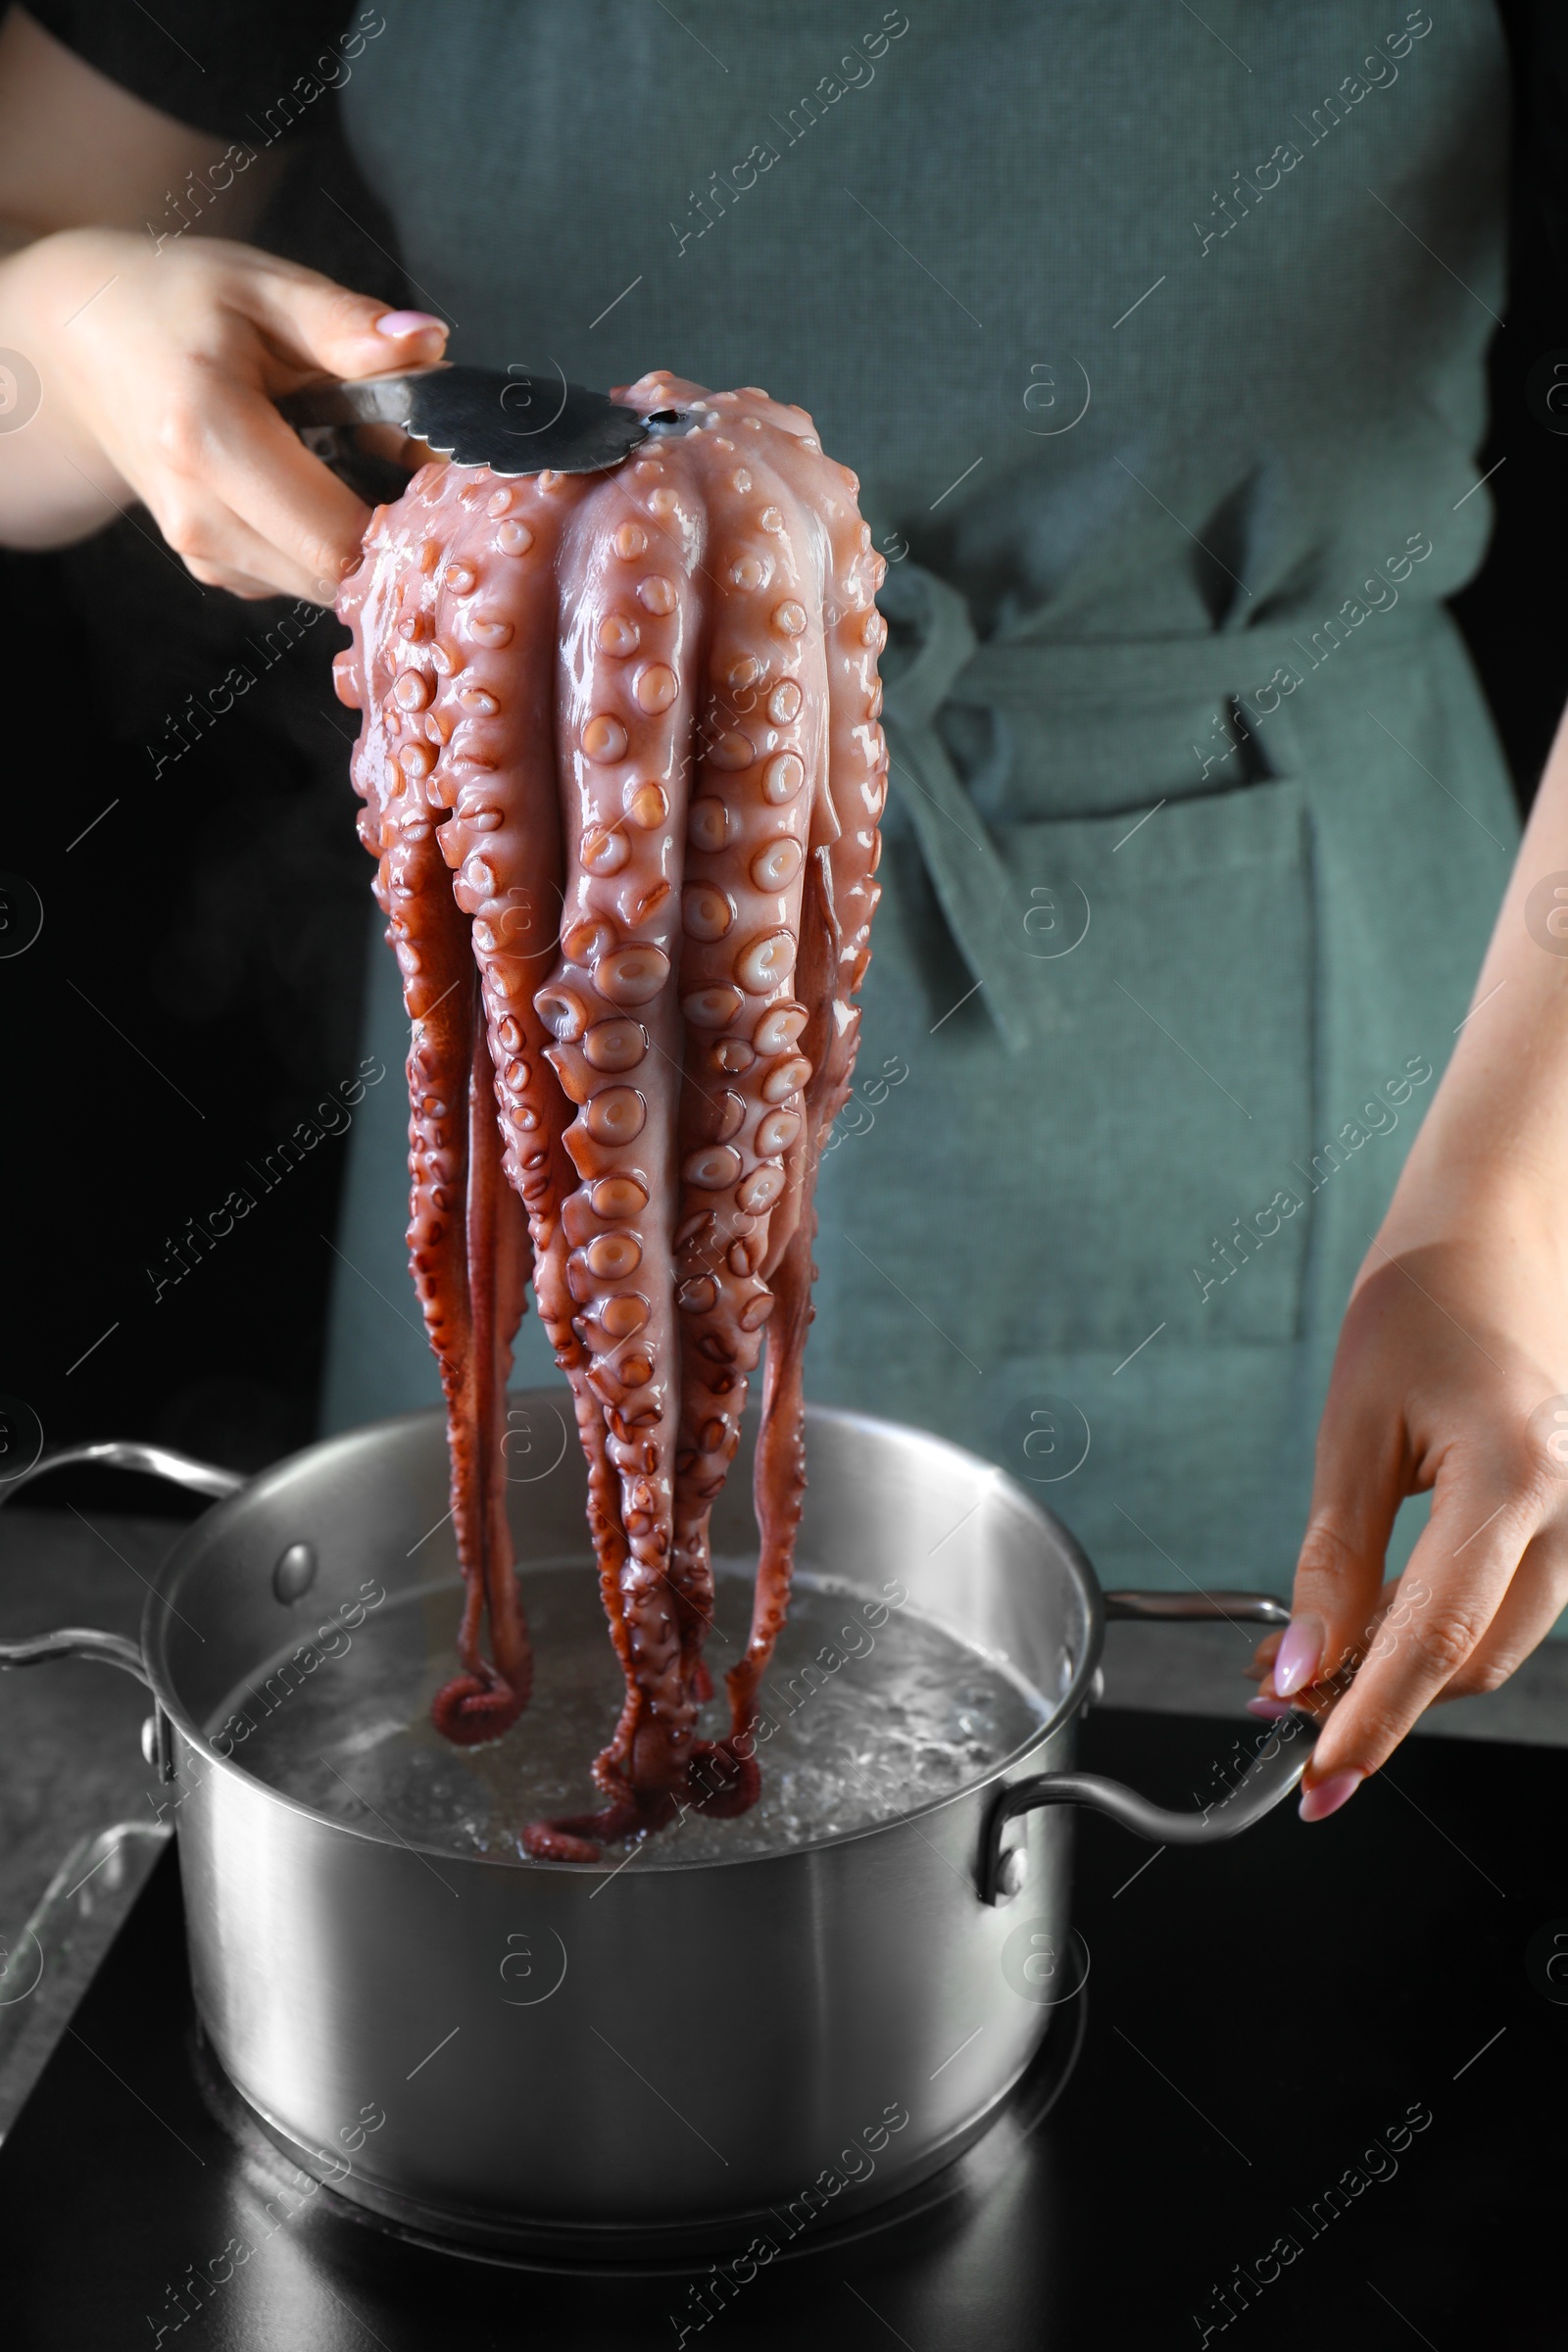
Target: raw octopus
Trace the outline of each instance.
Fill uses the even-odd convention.
[[[757,1691],[784,1619],[805,1482],[802,1360],[810,1308],[816,1161],[853,1076],[887,778],[877,660],[887,629],[872,601],[886,569],[856,508],[857,477],[823,456],[808,416],[754,389],[710,395],[660,371],[614,396],[662,422],[612,471],[500,478],[483,467],[428,463],[394,508],[377,508],[337,608],[354,640],[335,665],[338,696],[363,714],[352,773],[410,1017],[411,1267],[447,1400],[456,1545],[466,1588],[458,1644],[462,1669],[432,1702],[436,1728],[460,1744],[496,1739],[527,1703],[533,1670],[505,1516],[505,1394],[527,1281],[574,1398],[604,1606],[626,1686],[619,1723],[593,1766],[602,1811],[527,1830],[524,1847],[540,1859],[596,1861],[600,1840],[665,1826],[685,1803],[725,1815],[755,1802]],[[699,1737],[713,1589],[708,1531],[765,1338],[767,1350],[754,1480],[760,1548],[748,1648],[726,1679],[732,1728],[720,1741]]]

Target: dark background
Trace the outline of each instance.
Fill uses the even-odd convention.
[[[10,746],[0,866],[31,882],[45,907],[37,944],[0,967],[5,1064],[0,1392],[32,1406],[51,1444],[88,1435],[143,1437],[254,1469],[314,1435],[336,1213],[347,1137],[329,1137],[267,1194],[250,1171],[356,1069],[373,866],[356,838],[347,764],[357,721],[333,697],[329,663],[348,634],[324,612],[269,668],[266,636],[295,611],[290,599],[249,604],[197,586],[141,509],[88,543],[53,556],[0,552],[0,638],[10,675],[28,686]],[[293,172],[253,240],[393,303],[405,299],[386,222],[331,126],[299,142]],[[148,1269],[169,1272],[166,1245],[238,1184],[258,1206],[156,1302]],[[237,662],[259,681],[182,754],[169,725]],[[152,1490],[127,1481],[119,1502],[151,1504]]]
[[[210,732],[153,777],[153,751],[172,747],[167,723],[239,660],[260,670],[257,650],[290,605],[243,605],[193,583],[140,512],[81,547],[52,557],[0,553],[0,645],[22,699],[9,742],[0,868],[28,880],[44,902],[43,932],[24,955],[0,961],[5,1079],[0,1392],[32,1407],[50,1443],[108,1434],[155,1439],[245,1469],[261,1466],[314,1435],[345,1138],[328,1138],[156,1304],[152,1278],[190,1215],[204,1219],[286,1135],[354,1071],[371,902],[346,771],[354,721],[331,695],[329,662],[346,634],[324,615]],[[1568,447],[1531,415],[1525,382],[1536,360],[1568,339],[1568,314],[1548,227],[1560,170],[1548,147],[1518,141],[1509,307],[1491,353],[1493,422],[1483,460],[1498,517],[1486,566],[1455,606],[1495,712],[1522,805],[1528,805],[1568,690],[1568,585],[1559,557],[1568,511]],[[386,223],[327,121],[300,141],[290,182],[255,239],[389,301],[404,299]],[[1521,35],[1533,11],[1510,6],[1521,119],[1533,122],[1549,81]],[[132,1508],[151,1496],[130,1481],[114,1499]]]

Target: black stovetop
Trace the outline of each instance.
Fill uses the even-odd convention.
[[[180,2352],[468,2352],[569,2345],[577,2352],[651,2346],[874,2352],[1080,2352],[1080,2348],[1263,2344],[1299,2352],[1536,2351],[1568,2343],[1562,2251],[1568,2169],[1568,1751],[1422,1739],[1331,1822],[1306,1830],[1290,1808],[1213,1852],[1151,1851],[1103,1820],[1085,1820],[1077,1843],[1076,1924],[1091,1960],[1085,1987],[1054,2023],[1039,2080],[962,2168],[950,2198],[866,2236],[826,2237],[721,2293],[689,2274],[625,2278],[527,2272],[438,2253],[380,2234],[319,2193],[279,2199],[280,2160],[229,2140],[198,2089],[174,1855],[166,1853],[0,2154],[1,2323],[10,2352],[99,2352],[177,2343]],[[1203,1719],[1102,1712],[1084,1725],[1083,1758],[1175,1803],[1205,1785],[1237,1727]]]

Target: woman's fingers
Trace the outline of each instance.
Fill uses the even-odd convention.
[[[435,361],[444,347],[446,329],[439,320],[419,313],[398,312],[312,272],[264,262],[237,248],[215,287],[220,311],[230,323],[214,341],[199,342],[178,360],[159,430],[157,455],[168,468],[169,482],[140,484],[172,542],[202,578],[220,565],[261,577],[267,590],[330,604],[344,575],[357,560],[369,510],[301,442],[273,405],[273,397],[315,375],[360,376]],[[243,545],[235,545],[231,517],[249,526]]]
[[[1284,1698],[1353,1670],[1377,1605],[1393,1525],[1405,1490],[1401,1423],[1381,1393],[1371,1342],[1375,1305],[1367,1297],[1376,1285],[1368,1283],[1348,1313],[1317,1442],[1312,1503],[1295,1579],[1292,1623],[1280,1639],[1272,1662],[1274,1690]]]
[[[278,591],[330,604],[346,571],[358,561],[370,510],[306,448],[269,400],[249,384],[221,377],[208,387],[197,431],[199,451],[188,453],[181,470],[194,493],[198,472],[189,460],[198,453],[202,500],[216,496],[244,524],[253,543],[272,551],[267,574]],[[256,568],[246,557],[242,567]]]
[[[204,410],[200,431],[206,458],[194,447],[182,449],[179,464],[138,487],[169,542],[198,579],[210,584],[220,571],[240,573],[262,584],[262,592],[328,604],[358,553],[368,511],[298,443],[261,394],[228,385],[217,387]],[[293,447],[277,448],[277,434]]]
[[[275,586],[254,575],[220,564],[209,564],[187,560],[186,568],[203,587],[216,587],[243,601],[264,601],[275,598],[279,592]]]
[[[1246,1678],[1256,1683],[1265,1680],[1269,1675],[1283,1636],[1280,1632],[1273,1632],[1263,1638],[1257,1644],[1249,1663],[1240,1670]]]
[[[1540,1644],[1568,1604],[1568,1544],[1557,1530],[1543,1530],[1532,1539],[1487,1630],[1466,1660],[1436,1696],[1436,1702],[1487,1693],[1497,1689]]]
[[[365,510],[272,416],[270,402],[311,380],[382,374],[440,360],[447,330],[426,313],[400,311],[288,263],[220,239],[192,236],[153,253],[138,232],[80,228],[39,238],[6,262],[8,315],[48,388],[43,440],[29,433],[25,467],[5,461],[7,528],[29,544],[55,544],[95,525],[102,495],[121,503],[127,488],[146,503],[202,576],[254,569],[223,546],[222,508],[241,514],[283,558],[261,574],[266,588],[329,601],[358,542]],[[279,477],[274,498],[221,477],[270,467]]]
[[[1305,1777],[1304,1815],[1313,1819],[1333,1806],[1311,1803],[1312,1792],[1333,1790],[1337,1803],[1384,1763],[1427,1706],[1471,1662],[1488,1633],[1539,1523],[1540,1505],[1528,1489],[1499,1496],[1492,1481],[1449,1473],[1439,1478],[1431,1520],[1416,1546],[1395,1601],[1350,1688],[1325,1721]]]
[[[1374,1243],[1343,1325],[1319,1441],[1311,1523],[1296,1580],[1294,1621],[1277,1643],[1255,1708],[1305,1704],[1322,1724],[1303,1781],[1302,1817],[1320,1820],[1378,1770],[1435,1698],[1494,1689],[1544,1635],[1568,1597],[1568,1263],[1556,1226],[1531,1191],[1470,1189],[1442,1181],[1421,1209],[1404,1202],[1407,1238],[1396,1250]],[[1432,1490],[1433,1512],[1396,1589],[1378,1614],[1372,1607],[1397,1506],[1406,1494]]]
[[[326,466],[309,453],[272,405],[240,376],[220,376],[204,404],[205,423],[223,460],[218,486],[229,505],[283,560],[270,574],[285,592],[330,604],[345,573],[357,561],[369,511]],[[309,271],[246,269],[238,280],[240,306],[283,368],[273,391],[313,373],[357,377],[433,363],[444,351],[447,329],[439,319],[419,312],[395,311]]]
[[[432,363],[442,357],[448,330],[441,320],[426,313],[393,309],[311,271],[280,267],[259,270],[250,265],[239,273],[230,299],[258,327],[270,350],[293,372],[356,378]]]
[[[1284,1634],[1276,1631],[1260,1642],[1250,1665],[1242,1670],[1246,1677],[1260,1684],[1258,1699],[1249,1702],[1250,1711],[1276,1717],[1288,1703],[1279,1698],[1272,1671]],[[1397,1577],[1385,1580],[1379,1592],[1370,1616],[1357,1641],[1355,1654],[1357,1662],[1377,1636],[1382,1623],[1400,1592],[1400,1581]],[[1334,1680],[1307,1687],[1307,1695],[1314,1696],[1318,1704],[1331,1705],[1338,1692]],[[1344,1682],[1340,1676],[1337,1686],[1343,1690]]]

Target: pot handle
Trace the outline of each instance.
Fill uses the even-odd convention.
[[[1189,1813],[1165,1809],[1122,1784],[1099,1775],[1065,1772],[1036,1775],[1001,1791],[985,1828],[980,1874],[981,1899],[996,1907],[1012,1899],[1024,1883],[1012,1855],[1022,1849],[1003,1850],[1003,1835],[1009,1821],[1049,1804],[1082,1804],[1104,1813],[1152,1842],[1174,1845],[1211,1845],[1250,1828],[1294,1790],[1302,1777],[1319,1726],[1313,1717],[1294,1708],[1263,1733],[1245,1769],[1219,1799]],[[1115,1591],[1103,1594],[1106,1620],[1177,1622],[1227,1619],[1281,1626],[1290,1623],[1290,1610],[1276,1596],[1250,1592],[1193,1592]]]
[[[1274,1628],[1286,1628],[1292,1619],[1289,1607],[1275,1595],[1246,1591],[1195,1592],[1188,1593],[1163,1591],[1116,1590],[1103,1593],[1105,1621],[1167,1622],[1228,1620],[1261,1623]]]
[[[243,1475],[218,1466],[207,1464],[158,1445],[134,1441],[101,1441],[67,1445],[41,1454],[38,1460],[0,1487],[0,1507],[22,1489],[51,1470],[75,1464],[90,1464],[160,1477],[181,1488],[220,1500],[231,1496],[247,1483]]]
[[[246,1482],[240,1474],[199,1461],[157,1445],[133,1441],[104,1441],[67,1445],[45,1454],[0,1489],[0,1508],[17,1492],[50,1470],[74,1464],[93,1464],[161,1477],[183,1489],[222,1499],[238,1492]],[[63,1657],[81,1657],[114,1665],[132,1674],[150,1690],[152,1686],[139,1644],[125,1637],[89,1628],[65,1628],[24,1640],[0,1642],[0,1669],[24,1667]]]
[[[79,1657],[115,1665],[134,1675],[149,1690],[152,1687],[139,1644],[125,1637],[94,1629],[73,1627],[23,1640],[0,1642],[0,1669],[24,1667],[59,1658]]]

